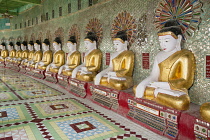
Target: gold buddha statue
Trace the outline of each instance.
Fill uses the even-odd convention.
[[[22,53],[20,61],[17,63],[21,63],[21,61],[27,59],[29,54],[29,52],[27,48],[27,42],[25,41],[23,41],[21,45]]]
[[[55,51],[53,55],[53,62],[47,66],[46,71],[48,73],[52,72],[53,73],[58,73],[59,68],[63,65],[65,64],[65,52],[62,50],[61,41],[59,37],[56,37],[53,43],[53,46]]]
[[[85,39],[84,43],[87,51],[85,54],[84,63],[76,67],[72,72],[72,78],[75,78],[79,80],[89,82],[89,81],[93,81],[94,78],[100,69],[101,65],[102,56],[102,52],[96,47],[97,37],[95,34],[96,33],[89,32],[85,38]]]
[[[210,122],[210,102],[209,102],[202,104],[200,108],[200,112],[202,119],[208,122]]]
[[[20,60],[22,55],[21,44],[20,42],[16,42],[15,48],[16,52],[16,54],[12,61],[14,63],[19,60]]]
[[[101,85],[105,86],[119,90],[124,90],[129,88],[133,86],[133,80],[132,76],[134,65],[134,54],[133,52],[128,50],[127,47],[128,43],[127,39],[127,35],[125,31],[119,31],[113,41],[115,50],[117,51],[112,54],[111,53],[110,63],[109,67],[98,74],[96,75],[95,82],[94,80],[95,85]]]
[[[34,52],[34,42],[32,41],[30,41],[28,45],[28,51],[29,49],[28,55],[29,56],[21,61],[21,65],[27,66],[28,62],[32,60],[33,60]]]
[[[139,98],[144,98],[156,101],[157,103],[179,110],[186,110],[189,108],[190,100],[188,93],[188,89],[192,86],[194,78],[195,64],[195,60],[194,56],[192,52],[181,48],[182,33],[180,29],[176,20],[171,20],[166,22],[163,29],[158,32],[159,40],[162,51],[157,54],[155,58],[152,71],[149,77],[145,79],[136,87],[134,87],[135,96]]]
[[[67,46],[69,50],[69,52],[67,56],[67,60],[65,65],[61,66],[58,72],[58,76],[63,76],[61,75],[67,76],[71,76],[72,74],[73,69],[77,67],[80,63],[81,57],[81,55],[79,51],[77,51],[76,45],[77,45],[75,36],[71,36],[67,43]]]
[[[1,43],[0,48],[2,48],[1,52],[0,61],[1,62],[5,62],[5,58],[8,57],[9,53],[7,49],[6,50],[6,45],[3,41],[3,43]]]
[[[9,54],[9,56],[5,58],[6,63],[7,62],[11,62],[12,60],[16,55],[16,50],[14,49],[14,45],[11,41],[8,46]]]
[[[35,64],[39,62],[40,60],[41,62],[42,57],[43,53],[42,55],[41,46],[41,42],[39,40],[35,40],[37,41],[34,43],[35,52],[33,56],[33,59],[32,60],[28,62],[27,67],[34,68],[35,68]]]
[[[46,70],[46,67],[52,62],[53,56],[52,51],[50,49],[50,43],[48,39],[45,39],[43,43],[42,42],[43,51],[44,51],[43,55],[42,60],[36,63],[35,68],[36,70],[37,68],[41,70]]]

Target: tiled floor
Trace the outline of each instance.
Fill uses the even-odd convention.
[[[40,140],[44,139],[49,140],[104,140],[144,140],[167,140],[167,138],[161,136],[134,123],[110,110],[107,110],[97,105],[86,99],[79,98],[69,93],[57,85],[49,83],[43,80],[38,80],[7,69],[0,68],[0,140]]]

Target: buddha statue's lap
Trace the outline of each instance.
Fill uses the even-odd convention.
[[[77,44],[75,36],[71,36],[67,43],[67,46],[69,50],[69,54],[67,56],[67,60],[65,65],[61,66],[59,70],[58,75],[71,76],[72,74],[72,72],[74,69],[75,68],[80,64],[81,55],[79,51],[77,51],[76,44],[77,46],[76,42]]]
[[[36,62],[35,68],[38,69],[42,70],[46,70],[46,67],[52,62],[53,56],[52,51],[50,49],[50,43],[48,39],[45,39],[43,43],[42,42],[43,51],[44,51],[43,55],[42,60],[37,63]]]
[[[65,61],[65,53],[62,49],[61,46],[61,42],[60,38],[56,37],[53,43],[53,46],[55,50],[55,53],[53,55],[53,62],[47,66],[46,70],[47,72],[58,73],[59,68],[63,65],[64,65]]]
[[[205,102],[207,103],[202,104],[200,108],[200,112],[202,119],[203,119],[208,122],[210,122],[210,102]]]
[[[76,67],[72,72],[72,78],[75,78],[79,80],[88,82],[93,81],[94,78],[100,69],[101,66],[102,52],[96,47],[97,37],[94,32],[88,32],[87,36],[85,38],[85,42],[84,40],[85,47],[87,51],[85,54],[84,61],[84,63]]]
[[[4,62],[6,57],[8,57],[9,53],[7,49],[6,48],[6,44],[3,42],[0,46],[2,48],[0,57],[0,61],[3,62]]]
[[[10,42],[8,46],[9,54],[9,56],[5,58],[5,61],[8,62],[12,62],[12,59],[15,57],[16,53],[16,49],[15,51],[14,46],[12,42]]]
[[[180,44],[182,38],[181,34],[181,30],[177,27],[172,26],[170,27],[167,26],[158,33],[159,37],[160,45],[163,51],[159,52],[154,61],[153,69],[150,76],[145,79],[136,87],[134,87],[134,92],[136,92],[136,96],[139,97],[148,99],[153,100],[160,104],[176,109],[181,110],[186,110],[189,108],[190,100],[188,93],[188,89],[192,86],[194,78],[195,62],[194,56],[192,52],[187,50],[181,50]],[[170,20],[169,24],[174,24],[174,20],[172,23]],[[172,31],[176,30],[176,32]]]
[[[119,90],[124,90],[129,88],[133,86],[133,81],[132,74],[134,66],[134,53],[131,51],[127,50],[127,44],[128,44],[127,40],[127,36],[126,32],[122,31],[119,31],[113,41],[116,52],[111,55],[111,58],[109,67],[98,74],[95,79],[95,85],[101,85],[105,86]]]
[[[33,55],[33,59],[29,61],[28,60],[27,67],[31,68],[35,68],[35,64],[39,62],[40,61],[41,61],[43,53],[42,54],[41,47],[41,42],[38,40],[36,40],[35,44],[34,42],[35,53]]]

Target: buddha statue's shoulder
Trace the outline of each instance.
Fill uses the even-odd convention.
[[[55,53],[59,54],[64,54],[66,53],[62,50],[60,50]]]
[[[120,54],[127,55],[134,55],[134,52],[130,50],[125,50],[127,51],[124,51]]]
[[[36,51],[32,50],[34,51],[30,51],[29,53],[34,53]]]
[[[44,53],[49,54],[53,53],[52,52],[51,50],[48,50]]]

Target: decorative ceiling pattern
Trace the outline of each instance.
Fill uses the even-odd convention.
[[[18,13],[22,12],[21,7],[23,7],[27,5],[32,4],[32,6],[39,5],[40,5],[42,0],[0,0],[0,13],[2,13],[2,14],[8,11],[9,14],[14,15],[18,15]],[[26,10],[25,8],[24,10]]]

